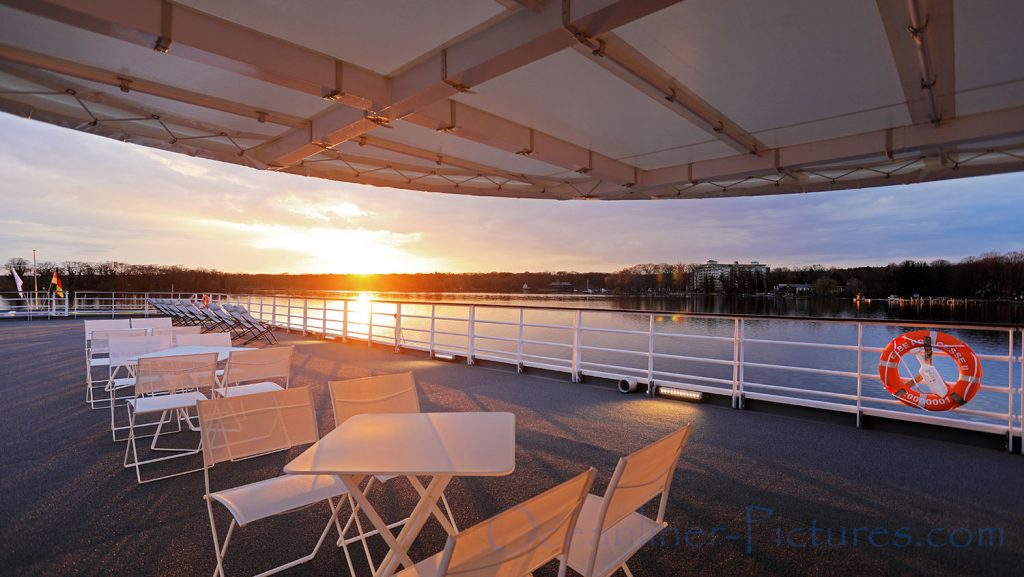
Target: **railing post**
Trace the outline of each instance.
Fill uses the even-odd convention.
[[[367,339],[367,346],[370,347],[372,346],[373,338],[374,316],[374,301],[370,299],[369,304],[368,324]]]
[[[272,315],[271,326],[276,326],[276,318],[277,310],[276,301],[277,297],[272,295]]]
[[[521,374],[524,370],[523,360],[524,346],[524,321],[525,309],[520,307],[519,312],[518,337],[517,342],[517,371]]]
[[[327,338],[327,321],[328,303],[328,299],[325,297],[322,301],[322,330],[321,335],[324,340],[328,339]]]
[[[581,347],[582,343],[581,338],[582,310],[577,309],[573,322],[573,337],[572,360],[572,382],[576,383],[581,382],[580,369],[582,352]]]
[[[1014,418],[1013,411],[1013,372],[1012,368],[1014,344],[1014,329],[1008,330],[1009,348],[1009,357],[1010,359],[1008,369],[1008,430],[1007,449],[1011,454],[1013,450],[1013,422]],[[1022,445],[1024,445],[1024,434],[1022,434]],[[1024,423],[1024,413],[1022,413],[1022,423]]]
[[[343,301],[343,319],[342,342],[347,344],[348,332],[348,322],[349,302],[348,298]]]
[[[863,382],[862,378],[863,370],[863,327],[862,323],[857,323],[857,369],[856,392],[856,424],[857,428],[862,428],[862,388]]]
[[[653,390],[654,386],[654,338],[655,318],[653,313],[649,313],[648,342],[648,363],[647,370],[648,390]]]
[[[475,305],[470,305],[468,320],[468,330],[467,357],[466,361],[468,365],[474,365],[475,345]]]
[[[436,341],[435,338],[436,305],[432,304],[431,305],[430,332],[429,357],[434,358],[435,346]]]
[[[149,294],[150,293],[146,292],[143,297],[144,299],[144,303],[143,307],[144,315],[145,318],[148,318],[149,308]]]
[[[291,330],[292,326],[293,312],[292,297],[288,295],[286,302],[286,330]]]
[[[734,343],[733,352],[733,380],[732,403],[733,408],[740,408],[739,397],[739,379],[740,339],[739,318],[733,318],[734,323],[733,338]]]
[[[401,352],[401,348],[400,344],[401,340],[401,333],[402,303],[396,303],[396,312],[394,316],[395,320],[394,325],[395,350],[396,354]]]
[[[302,332],[303,336],[307,336],[308,320],[308,298],[303,298],[303,311]]]
[[[739,329],[739,366],[738,381],[739,395],[738,399],[739,407],[743,410],[745,402],[745,391],[744,387],[745,377],[745,325],[743,319],[738,319]]]

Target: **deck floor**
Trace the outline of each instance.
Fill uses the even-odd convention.
[[[599,472],[594,491],[603,491],[619,457],[689,421],[696,429],[675,476],[667,520],[676,531],[648,544],[630,563],[636,576],[699,575],[1019,575],[1024,563],[1024,457],[986,448],[778,414],[623,395],[604,385],[571,384],[567,379],[540,374],[517,375],[510,367],[476,366],[429,360],[424,355],[282,335],[282,342],[297,345],[293,386],[313,387],[322,434],[333,428],[325,382],[406,370],[415,371],[424,411],[510,411],[517,415],[517,469],[511,476],[491,479],[457,478],[446,492],[460,526],[467,527],[594,465]],[[92,411],[85,405],[82,321],[0,322],[0,439],[0,576],[126,575],[211,575],[215,565],[200,473],[140,486],[122,464],[124,444],[110,441],[106,411]],[[228,576],[251,575],[308,552],[327,516],[326,507],[319,506],[242,528],[236,535],[227,564]],[[289,454],[276,454],[244,462],[218,465],[212,472],[215,489],[278,474]],[[316,559],[284,575],[347,575],[341,551],[326,545]],[[407,483],[394,482],[375,497],[391,520],[415,501]],[[414,560],[436,552],[444,545],[444,531],[431,520],[411,550]],[[385,546],[379,538],[372,541],[377,559]]]

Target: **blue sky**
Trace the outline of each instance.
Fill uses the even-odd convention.
[[[870,189],[779,196],[721,199],[602,202],[502,199],[393,190],[266,172],[131,145],[0,113],[0,259],[30,256],[36,248],[42,261],[117,261],[144,264],[176,264],[245,272],[381,272],[575,270],[609,271],[640,262],[759,261],[774,266],[882,264],[904,260],[958,259],[990,251],[1024,250],[1024,173]]]

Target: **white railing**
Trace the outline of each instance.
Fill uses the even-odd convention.
[[[1022,436],[1020,411],[1024,411],[1024,399],[1019,382],[1024,379],[1024,342],[1016,355],[1020,328],[1010,326],[833,319],[812,319],[694,314],[679,315],[679,322],[664,321],[673,314],[664,312],[479,304],[315,298],[262,295],[230,295],[229,300],[246,306],[254,315],[276,327],[323,336],[425,351],[435,356],[464,358],[468,364],[484,360],[567,373],[574,382],[586,376],[616,379],[631,378],[649,387],[667,386],[729,397],[733,406],[742,409],[747,401],[767,401],[852,414],[858,427],[865,415],[1013,436]],[[984,362],[986,378],[971,406],[946,413],[930,413],[907,407],[884,392],[876,367],[888,334],[917,328],[970,333],[1003,344],[977,356]],[[848,338],[838,343],[795,338],[772,338],[749,334],[752,327],[769,322],[828,326],[832,332],[843,327]],[[802,362],[772,361],[777,355],[753,355],[760,347],[799,353]],[[812,366],[814,358],[840,359],[848,366]],[[807,378],[833,382],[829,387],[807,385]],[[685,366],[718,367],[720,374],[705,370],[685,370]],[[628,327],[610,325],[625,318],[631,319]],[[804,377],[803,384],[788,383],[796,375]],[[685,324],[696,325],[696,331],[678,330]],[[719,331],[706,330],[709,322]],[[707,353],[717,347],[719,355]]]
[[[55,293],[26,291],[22,293],[12,292],[0,292],[0,318],[25,318],[29,319],[44,318],[50,318],[68,316],[70,309],[69,303],[70,295],[66,292],[64,297],[59,297]]]
[[[858,427],[865,415],[1007,435],[1024,436],[1022,383],[1024,379],[1024,344],[1019,327],[863,320],[741,316],[490,304],[317,298],[267,295],[210,294],[213,301],[244,305],[253,315],[275,327],[321,336],[424,351],[434,356],[463,358],[469,364],[482,360],[563,372],[576,382],[586,376],[634,380],[652,391],[661,385],[728,397],[733,407],[742,409],[748,401],[767,401],[852,414]],[[949,413],[930,413],[907,407],[884,392],[877,371],[879,353],[891,337],[914,327],[965,333],[990,344],[978,354],[984,365],[984,383],[972,404]],[[193,293],[137,293],[79,292],[61,303],[51,298],[36,317],[55,310],[70,316],[133,314],[147,316],[156,312],[148,303],[149,298],[198,298]]]

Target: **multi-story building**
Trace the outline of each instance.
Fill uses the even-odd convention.
[[[698,265],[694,268],[689,287],[693,290],[701,290],[711,292],[723,291],[729,279],[734,279],[738,281],[742,278],[752,281],[752,285],[745,287],[745,292],[758,292],[767,288],[766,283],[769,267],[756,261],[746,264],[742,264],[737,261],[731,264],[721,264],[714,260],[710,260],[705,264]]]

